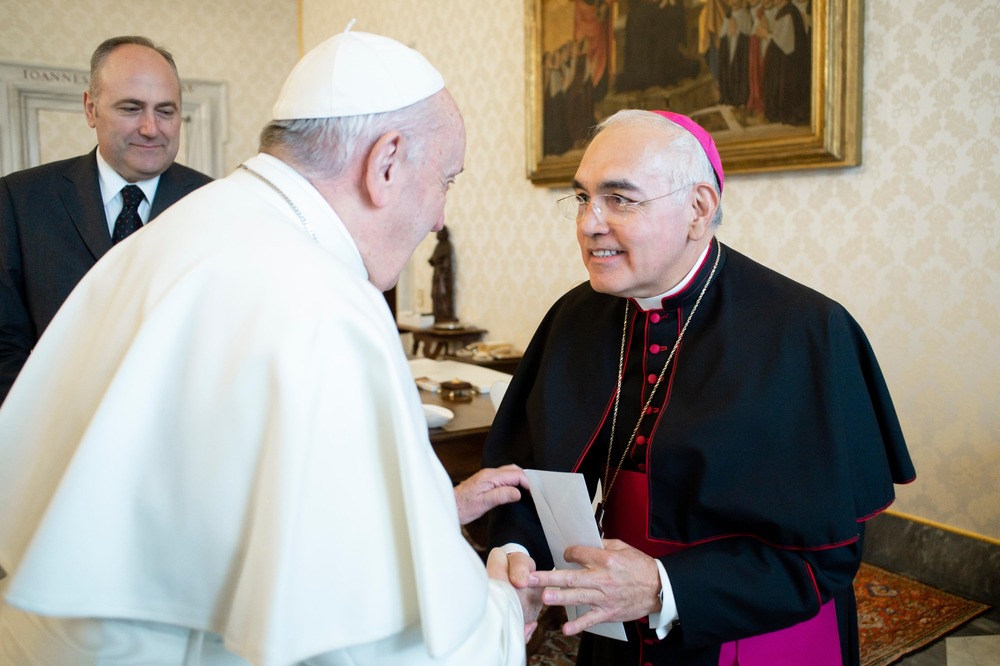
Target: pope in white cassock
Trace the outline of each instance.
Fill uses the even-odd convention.
[[[523,603],[507,581],[506,555],[493,553],[486,569],[462,536],[458,524],[518,495],[521,470],[486,470],[455,492],[428,441],[421,405],[382,291],[392,286],[418,242],[443,226],[445,193],[464,165],[464,122],[439,73],[418,53],[385,37],[345,31],[308,53],[288,77],[261,138],[261,153],[172,207],[145,231],[116,246],[81,282],[41,339],[0,411],[0,565],[8,574],[0,583],[0,664],[519,664],[525,661]]]

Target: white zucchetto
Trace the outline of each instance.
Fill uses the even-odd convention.
[[[273,120],[345,117],[395,111],[427,98],[444,88],[443,76],[420,53],[390,38],[363,32],[350,32],[350,24],[347,30],[330,38],[307,53],[297,64],[289,75],[273,108]]]

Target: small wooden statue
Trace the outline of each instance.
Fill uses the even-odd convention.
[[[433,268],[431,294],[433,315],[435,323],[456,322],[454,303],[453,247],[449,239],[449,232],[445,226],[437,234],[437,244],[428,262]]]

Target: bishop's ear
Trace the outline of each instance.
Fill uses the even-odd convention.
[[[399,178],[399,174],[403,161],[401,148],[402,138],[401,133],[393,131],[383,135],[377,140],[369,151],[364,166],[364,181],[373,205],[382,207],[388,204],[396,192]]]
[[[695,185],[691,202],[691,209],[692,217],[689,227],[689,237],[693,240],[700,240],[707,231],[719,204],[719,194],[710,184],[702,182]]]

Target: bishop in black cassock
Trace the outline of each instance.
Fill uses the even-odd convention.
[[[583,473],[593,494],[599,479],[604,487],[606,538],[616,538],[660,561],[677,611],[664,636],[651,628],[645,615],[625,618],[628,643],[583,633],[578,664],[728,664],[824,664],[858,664],[857,624],[852,582],[861,559],[865,522],[894,501],[893,484],[913,480],[914,472],[882,373],[861,327],[841,305],[719,243],[709,227],[686,277],[665,295],[605,293],[616,266],[589,264],[592,279],[565,294],[548,312],[531,341],[501,405],[485,447],[484,466],[518,463],[521,467]],[[597,170],[585,154],[575,185],[582,215],[577,224],[582,248],[600,236],[602,246],[621,249],[599,260],[631,259],[626,225],[658,222],[651,204],[644,213],[623,207],[630,219],[614,221],[614,201],[597,194],[647,195],[640,178],[629,179],[617,157]],[[518,543],[526,547],[542,573],[553,565],[530,498],[492,512],[490,545]],[[722,165],[707,133],[680,116],[708,154],[721,193]],[[649,142],[623,141],[620,145],[642,146],[648,152]],[[663,131],[676,136],[685,131],[669,126]]]

